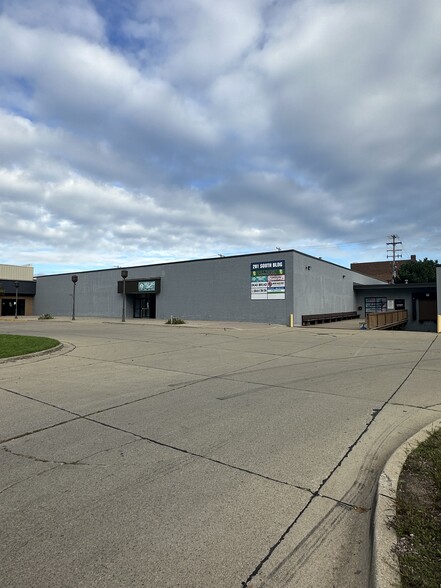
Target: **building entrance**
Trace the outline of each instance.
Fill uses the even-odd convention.
[[[15,316],[15,307],[16,303],[15,299],[2,299],[1,306],[1,316]],[[18,299],[17,315],[21,316],[25,315],[25,299]]]
[[[143,295],[134,296],[134,302],[133,306],[134,314],[134,318],[156,318],[156,294],[147,294]]]
[[[417,320],[421,323],[427,321],[436,323],[437,317],[437,305],[436,292],[432,291],[426,291],[422,292],[412,292],[412,319]]]

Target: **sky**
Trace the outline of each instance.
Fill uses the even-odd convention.
[[[386,260],[390,234],[399,236],[402,257],[441,259],[441,1],[431,0],[151,0],[0,0],[0,263],[34,266],[36,274],[55,273],[290,249],[295,249],[348,267],[351,262]]]

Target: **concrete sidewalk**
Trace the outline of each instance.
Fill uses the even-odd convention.
[[[51,321],[23,320],[0,323],[0,331],[50,336],[67,343],[65,353],[0,365],[0,471],[0,540],[5,548],[0,574],[0,585],[33,586],[264,587],[367,587],[370,581],[370,529],[377,482],[386,460],[403,441],[441,415],[439,378],[441,347],[435,334],[310,328],[293,329],[269,325],[192,323],[183,327],[164,325],[162,321],[126,321],[81,318],[73,322],[66,318]]]

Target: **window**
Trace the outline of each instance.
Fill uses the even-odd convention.
[[[387,297],[365,297],[365,313],[372,313],[385,312],[387,309]]]

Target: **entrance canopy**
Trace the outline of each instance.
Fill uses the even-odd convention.
[[[159,294],[161,285],[161,278],[144,278],[142,279],[126,279],[125,282],[126,282],[125,289],[126,294]],[[123,294],[123,279],[118,282],[118,293]]]

